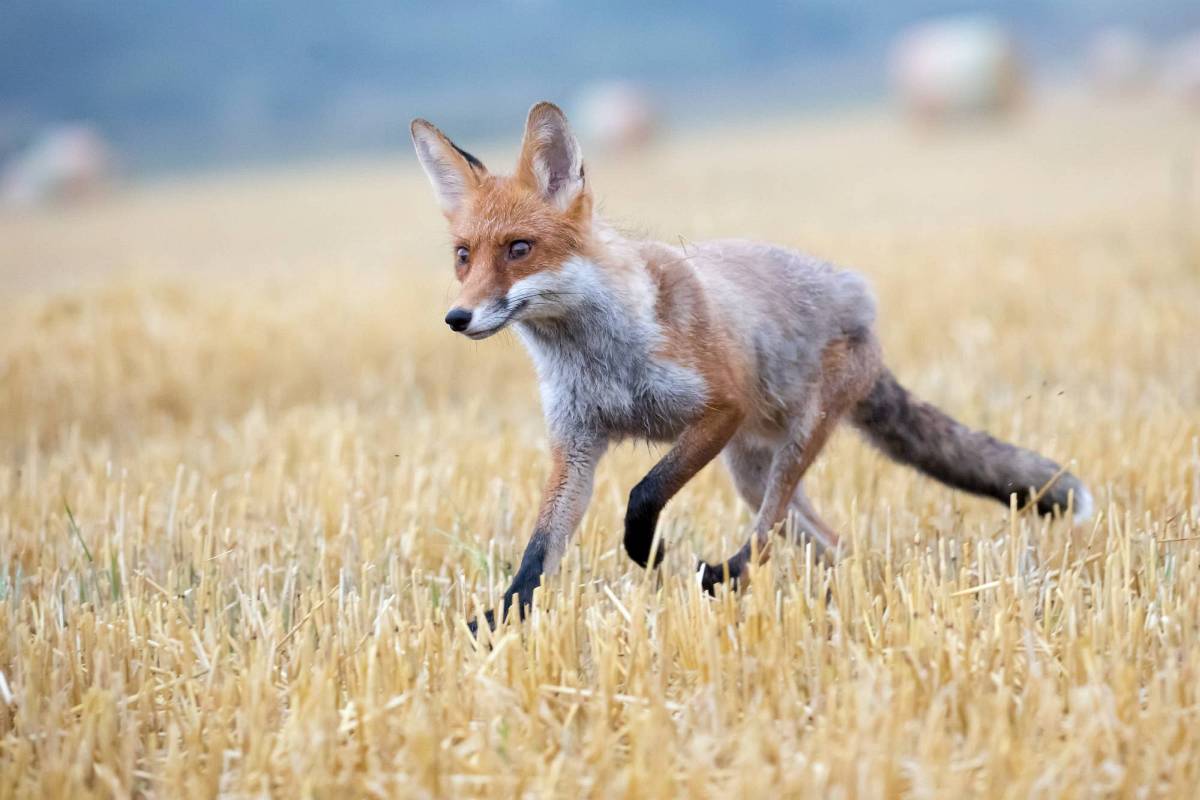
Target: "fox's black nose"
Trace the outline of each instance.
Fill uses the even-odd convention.
[[[459,307],[455,307],[450,310],[445,317],[445,321],[452,330],[458,332],[462,332],[469,326],[472,316],[472,311]]]

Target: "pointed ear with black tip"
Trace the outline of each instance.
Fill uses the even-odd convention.
[[[544,199],[561,210],[567,210],[585,190],[584,170],[581,149],[562,111],[552,103],[540,102],[529,111],[518,167],[518,176],[535,187]]]
[[[458,211],[468,193],[474,189],[487,174],[487,170],[479,160],[457,146],[436,127],[423,119],[415,119],[411,125],[411,135],[418,158],[433,188],[438,201],[445,215],[450,218]]]

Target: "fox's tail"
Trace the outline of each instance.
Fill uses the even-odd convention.
[[[935,407],[916,398],[897,381],[885,368],[868,395],[854,408],[853,421],[877,447],[894,460],[907,464],[954,488],[994,498],[1006,504],[1014,493],[1023,506],[1032,498],[1031,492],[1042,492],[1037,501],[1037,512],[1048,515],[1057,507],[1064,513],[1072,507],[1076,522],[1089,518],[1093,508],[1092,497],[1082,482],[1051,460],[1036,453],[998,440],[986,433],[968,428]]]

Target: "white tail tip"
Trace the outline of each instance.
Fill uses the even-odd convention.
[[[1073,519],[1074,523],[1078,524],[1086,522],[1093,516],[1094,510],[1094,502],[1091,494],[1086,487],[1081,485],[1075,491],[1073,496],[1074,510]]]

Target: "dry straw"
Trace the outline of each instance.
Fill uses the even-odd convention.
[[[1100,515],[1078,529],[954,494],[883,461],[843,434],[808,480],[815,504],[848,535],[853,551],[830,571],[799,548],[779,547],[745,594],[705,598],[688,572],[695,557],[727,554],[749,523],[719,469],[708,470],[671,505],[662,530],[669,553],[660,579],[639,571],[618,551],[623,498],[655,453],[627,445],[605,464],[580,536],[526,624],[501,628],[481,647],[465,633],[466,617],[496,601],[531,526],[546,465],[532,372],[512,340],[467,344],[442,330],[450,263],[436,211],[411,163],[383,164],[132,189],[109,203],[0,222],[0,347],[0,797],[187,796],[1006,797],[1191,796],[1200,782],[1200,376],[1200,272],[1180,264],[1173,242],[1172,154],[1195,143],[1195,123],[1150,105],[1118,114],[1073,103],[1029,114],[1004,131],[966,131],[929,141],[878,117],[694,135],[623,163],[597,162],[590,171],[607,206],[670,237],[739,233],[796,244],[860,265],[878,287],[887,355],[905,381],[961,418],[1068,461],[1094,486]]]

